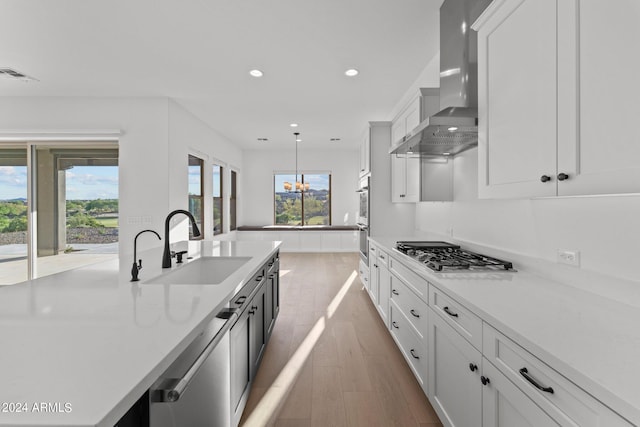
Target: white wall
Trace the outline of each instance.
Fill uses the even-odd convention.
[[[243,198],[243,222],[238,225],[272,225],[274,221],[274,199],[273,176],[274,172],[295,172],[295,150],[293,146],[291,150],[248,150],[243,153],[243,169],[242,194],[251,195]],[[358,198],[355,192],[357,188],[359,163],[359,150],[328,150],[306,149],[301,142],[298,149],[298,170],[306,172],[321,171],[331,172],[332,178],[331,199],[332,219],[332,225],[355,224],[356,214],[358,207]]]
[[[208,161],[221,160],[224,164],[240,168],[242,164],[242,152],[213,130],[209,128],[177,104],[165,98],[91,98],[69,97],[1,97],[0,102],[0,134],[15,131],[29,133],[39,132],[50,133],[69,131],[79,133],[100,130],[121,130],[123,134],[119,138],[119,160],[120,260],[125,269],[130,265],[134,235],[146,227],[163,234],[164,219],[171,210],[179,208],[188,209],[187,176],[188,172],[187,153],[200,154],[207,157]],[[181,219],[182,224],[172,235],[172,241],[187,239],[187,224]],[[163,245],[159,240],[149,238],[140,243],[142,249]],[[205,180],[205,195],[211,195],[211,180]],[[207,224],[212,224],[210,209]]]
[[[477,148],[456,156],[454,163],[454,202],[423,202],[416,206],[416,227],[422,231],[450,235],[455,239],[556,263],[558,249],[579,250],[581,257],[581,269],[604,274],[627,280],[638,281],[638,257],[640,253],[640,195],[599,196],[589,197],[560,197],[537,199],[509,200],[477,200]]]
[[[235,145],[174,101],[169,101],[169,158],[177,165],[169,169],[169,178],[170,210],[177,209],[188,209],[188,174],[187,161],[189,153],[204,160],[204,231],[204,239],[214,239],[213,232],[212,168],[214,163],[223,166],[223,232],[229,234],[229,202],[231,169],[237,170],[237,185],[240,190],[243,177],[242,168],[242,151]],[[238,224],[242,224],[242,193],[238,193]],[[182,238],[187,231],[187,223],[182,220],[182,225],[177,231]],[[215,239],[229,237],[222,235],[218,235]]]

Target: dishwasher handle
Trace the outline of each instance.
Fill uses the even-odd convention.
[[[150,396],[152,402],[162,402],[169,403],[178,401],[202,365],[224,336],[235,323],[238,317],[237,313],[234,311],[224,324],[187,371],[182,378],[167,378],[162,380],[158,387],[151,391]]]

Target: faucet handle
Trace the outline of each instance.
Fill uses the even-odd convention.
[[[180,251],[175,253],[175,255],[177,259],[176,263],[178,264],[183,262],[183,255],[188,253],[188,251],[184,250],[185,251]]]

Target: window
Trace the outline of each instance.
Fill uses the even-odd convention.
[[[232,170],[231,173],[231,180],[230,201],[229,199],[230,216],[229,220],[230,230],[236,230],[237,224],[236,212],[237,192],[236,186],[237,184],[237,172]]]
[[[214,225],[213,229],[214,235],[221,234],[223,231],[223,201],[222,197],[223,193],[223,167],[214,163],[212,176],[213,180],[213,221]]]
[[[79,267],[98,260],[116,259],[118,255],[119,216],[118,197],[118,151],[116,143],[98,150],[82,144],[43,142],[27,148],[25,143],[16,143],[12,146],[0,144],[0,257],[2,261],[0,285],[7,285]],[[27,191],[27,176],[32,178],[31,192]],[[28,215],[30,208],[38,215]]]
[[[331,225],[331,174],[306,174],[298,175],[303,191],[295,192],[296,174],[274,174],[274,204],[275,212],[274,225]]]
[[[189,202],[189,212],[194,216],[197,225],[201,232],[200,237],[194,237],[192,230],[191,224],[189,221],[189,240],[197,240],[202,239],[204,234],[203,223],[203,216],[204,212],[203,207],[203,160],[189,154],[188,161],[188,180]]]

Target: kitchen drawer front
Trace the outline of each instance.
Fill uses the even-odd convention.
[[[369,270],[365,263],[361,260],[359,263],[359,275],[362,282],[364,286],[368,291],[369,287]]]
[[[429,297],[430,305],[434,311],[441,315],[447,322],[478,350],[482,351],[482,320],[477,316],[434,286],[429,286]]]
[[[415,329],[415,331],[421,338],[426,339],[427,334],[428,320],[427,304],[416,296],[416,295],[404,282],[394,275],[391,275],[391,300],[394,301],[398,309],[400,309]]]
[[[413,290],[419,298],[428,304],[428,282],[423,278],[393,257],[388,258],[389,264],[389,269],[395,276],[399,278]]]
[[[484,356],[508,378],[538,405],[561,425],[587,427],[609,427],[628,426],[632,425],[569,380],[492,327],[485,323],[483,332],[484,340]],[[531,381],[536,383],[547,391],[540,390]],[[525,375],[529,376],[530,380],[525,379]]]
[[[378,248],[377,254],[378,260],[378,264],[385,265],[383,266],[388,267],[388,263],[389,257],[387,253],[383,251]]]
[[[426,394],[427,386],[427,340],[419,337],[411,326],[409,321],[393,301],[390,301],[390,328],[391,334],[396,342],[421,386]]]

